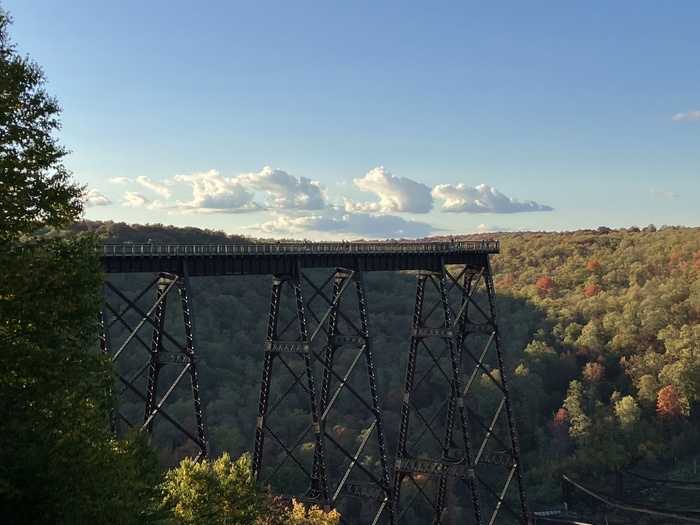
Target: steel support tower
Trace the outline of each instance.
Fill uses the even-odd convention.
[[[114,429],[118,435],[131,428],[143,428],[152,433],[157,419],[175,427],[184,439],[183,446],[188,454],[198,460],[206,457],[208,448],[197,367],[197,341],[187,264],[184,260],[178,274],[161,272],[153,279],[133,298],[128,298],[111,282],[107,281],[100,323],[101,328],[100,341],[101,350],[111,356],[117,370],[121,398],[129,399],[142,408],[142,420],[136,420],[137,414],[125,414],[118,406],[115,410]],[[179,421],[167,412],[167,401],[188,375],[191,391],[191,417],[186,421]],[[182,318],[179,324],[173,317],[181,309]],[[169,309],[169,299],[176,299]],[[126,376],[127,369],[133,372]],[[148,299],[155,291],[155,297]]]
[[[338,267],[320,282],[316,281],[298,266],[294,274],[273,277],[253,459],[253,467],[265,485],[271,485],[281,491],[291,475],[296,475],[300,482],[307,485],[300,499],[327,508],[334,507],[340,509],[343,523],[394,523],[394,508],[373,363],[362,272]],[[285,439],[284,434],[289,432],[288,413],[296,408],[299,392],[307,395],[309,415],[305,424]],[[366,428],[352,428],[347,413],[357,422],[358,414]],[[289,319],[283,318],[284,299],[293,304],[287,309]],[[279,383],[277,395],[271,398],[273,382]],[[348,499],[359,499],[362,503],[353,505]],[[290,291],[285,298],[284,288]]]
[[[502,508],[518,523],[528,523],[530,518],[525,495],[519,449],[504,365],[490,265],[487,258],[484,265],[443,265],[440,272],[419,272],[418,277],[394,476],[394,488],[398,509],[399,523],[452,523],[462,521],[493,524]]]
[[[195,457],[206,457],[207,442],[196,367],[197,344],[191,307],[190,277],[261,274],[272,275],[272,281],[253,454],[254,475],[275,491],[324,508],[338,508],[344,524],[424,524],[471,523],[489,525],[503,521],[529,524],[521,462],[501,343],[489,254],[499,252],[496,240],[453,243],[397,243],[185,246],[107,245],[101,261],[109,274],[159,273],[136,298],[127,299],[112,282],[108,286],[109,298],[104,309],[102,349],[120,361],[130,345],[146,351],[149,359],[131,375],[121,375],[122,393],[130,397],[132,407],[141,402],[143,419],[138,425],[152,431],[156,417],[170,423],[183,434]],[[382,422],[364,278],[366,271],[415,271],[417,279],[414,310],[410,328],[404,392],[397,443],[388,447]],[[166,413],[167,399],[188,371],[191,378],[194,417],[183,423]],[[174,334],[179,327],[166,316],[168,292],[178,289],[183,313],[180,342]],[[110,345],[110,326],[121,325],[120,345]],[[152,306],[140,306],[151,289],[156,292]],[[180,373],[164,374],[166,364],[181,365]],[[150,345],[139,333],[144,326],[151,331]],[[120,418],[135,427],[134,420],[120,413]]]

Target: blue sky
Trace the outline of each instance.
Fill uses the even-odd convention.
[[[93,219],[197,226],[256,236],[326,239],[419,237],[501,230],[569,230],[602,226],[700,225],[700,1],[589,1],[331,2],[138,1],[2,0],[1,5],[15,18],[9,32],[19,51],[41,64],[49,81],[47,88],[63,107],[60,141],[73,152],[66,161],[76,179],[90,188],[86,217]]]

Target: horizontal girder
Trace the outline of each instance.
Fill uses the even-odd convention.
[[[330,268],[341,267],[364,271],[384,271],[417,270],[440,271],[442,264],[464,264],[485,265],[489,254],[499,253],[499,241],[462,241],[443,243],[336,243],[221,245],[158,245],[138,244],[106,245],[102,247],[101,262],[107,273],[159,272],[179,272],[184,260],[188,264],[189,276],[294,274],[296,262],[304,268]]]

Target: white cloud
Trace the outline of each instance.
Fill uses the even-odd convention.
[[[195,214],[206,213],[237,213],[257,210],[261,208],[252,201],[252,195],[234,178],[224,178],[215,170],[211,170],[205,173],[197,173],[190,175],[176,175],[173,180],[191,184],[193,197],[191,201],[162,204],[156,201],[148,208],[166,210],[171,213]]]
[[[175,175],[172,180],[156,181],[140,175],[135,181],[126,178],[112,179],[115,183],[135,182],[153,191],[165,199],[151,202],[144,197],[131,191],[126,205],[144,206],[151,210],[166,211],[171,214],[239,213],[266,209],[322,209],[325,205],[325,188],[317,182],[304,177],[299,179],[281,170],[265,167],[261,172],[245,174],[230,178],[224,177],[216,170],[188,175]],[[186,202],[180,200],[170,201],[173,191],[177,185],[182,187],[190,186],[193,198]],[[253,194],[256,190],[269,195],[269,200],[264,206],[253,202]]]
[[[122,206],[132,207],[136,207],[147,206],[150,201],[145,197],[136,192],[128,191],[124,193],[124,201]]]
[[[350,212],[408,213],[427,213],[433,208],[433,200],[429,187],[409,179],[396,177],[380,166],[368,172],[363,178],[354,178],[354,185],[363,192],[374,193],[379,197],[379,202],[367,203],[357,203],[349,199],[344,199],[346,210]]]
[[[504,195],[497,190],[484,184],[471,188],[461,183],[456,186],[449,184],[441,184],[432,189],[432,197],[445,201],[440,211],[452,213],[510,213],[540,211],[551,211],[552,207],[538,204],[532,201],[520,202]]]
[[[374,215],[363,213],[352,213],[339,208],[328,208],[323,211],[311,214],[299,214],[277,213],[275,220],[252,226],[250,229],[263,231],[270,234],[299,234],[315,232],[330,234],[342,234],[349,236],[363,237],[376,239],[397,238],[416,238],[429,236],[436,228],[428,224],[415,221],[408,221],[401,217],[392,215]]]
[[[652,195],[663,196],[669,198],[673,198],[677,197],[677,194],[669,190],[661,189],[652,189],[651,192]]]
[[[700,110],[693,111],[689,111],[684,113],[678,113],[672,117],[672,121],[686,121],[695,122],[700,121]]]
[[[105,206],[113,203],[106,197],[106,196],[96,189],[91,189],[85,194],[84,201],[85,207]]]
[[[266,166],[258,173],[243,174],[232,179],[244,187],[259,191],[267,192],[271,198],[266,205],[272,208],[316,210],[325,208],[325,188],[317,182],[304,177],[297,179],[292,175],[282,170]]]
[[[116,178],[112,178],[108,179],[110,183],[119,184],[126,184],[133,183],[133,179],[132,179],[125,177],[114,177]]]
[[[483,223],[479,225],[478,225],[476,229],[479,232],[487,233],[488,232],[494,232],[511,231],[511,229],[509,228],[505,228],[494,225],[492,225],[487,223]]]
[[[160,182],[154,181],[145,176],[139,176],[136,180],[139,184],[153,191],[159,195],[167,199],[171,197],[171,191],[167,188],[174,183],[171,181],[166,181]]]

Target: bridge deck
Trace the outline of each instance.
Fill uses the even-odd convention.
[[[457,242],[418,243],[321,243],[222,245],[192,245],[170,244],[166,245],[132,244],[104,245],[101,260],[107,273],[157,272],[161,271],[179,273],[185,261],[190,276],[268,274],[292,273],[297,262],[303,268],[345,267],[363,271],[425,270],[439,271],[442,264],[484,264],[488,256],[499,252],[499,241],[461,241]]]

